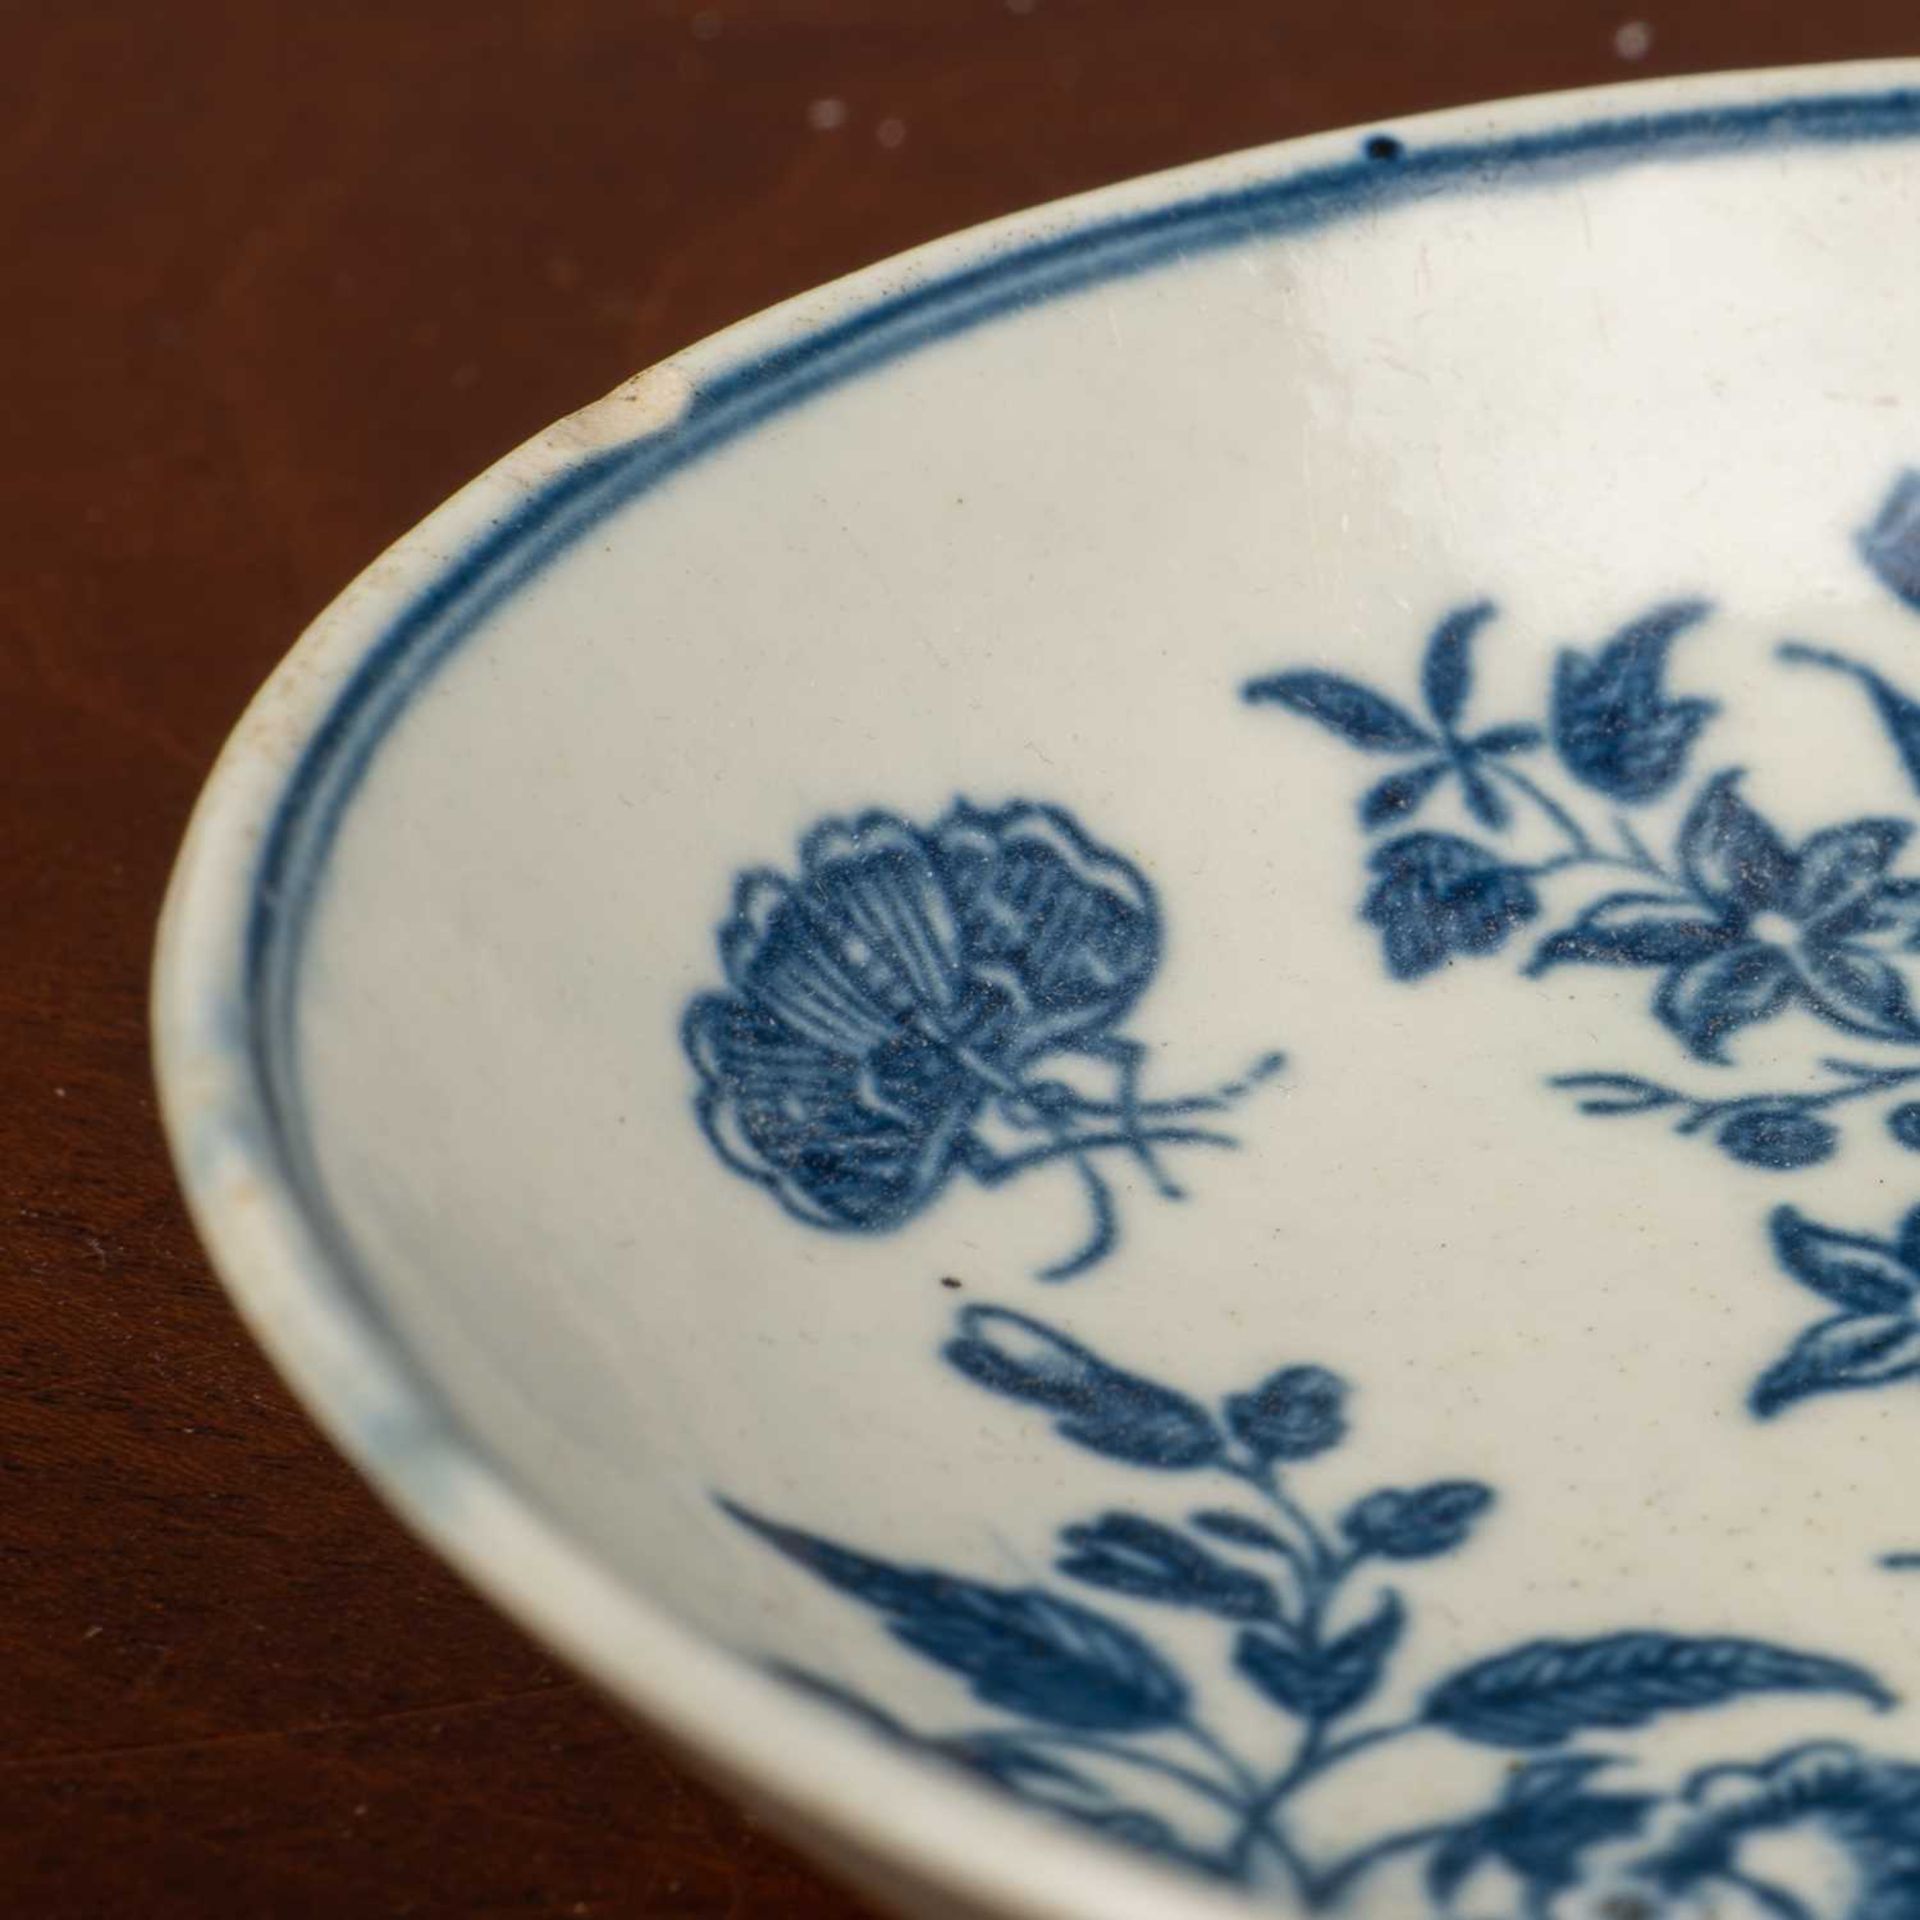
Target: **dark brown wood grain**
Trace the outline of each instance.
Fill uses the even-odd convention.
[[[303,624],[351,574],[484,462],[651,360],[783,295],[954,227],[1082,187],[1258,141],[1480,97],[1657,72],[1920,51],[1913,0],[1645,0],[1651,46],[1633,63],[1615,43],[1634,6],[1579,0],[355,0],[0,0],[0,381],[0,1287],[0,1903],[31,1920],[109,1916],[852,1916],[856,1907],[697,1786],[408,1541],[293,1407],[230,1315],[186,1227],[156,1133],[144,1034],[146,952],[171,852],[204,769],[243,702]]]

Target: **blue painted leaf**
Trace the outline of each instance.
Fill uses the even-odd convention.
[[[763,1518],[724,1497],[716,1502],[730,1517],[839,1590],[883,1610],[905,1612],[916,1606],[944,1577],[928,1570],[896,1566]]]
[[[1909,1307],[1920,1293],[1920,1275],[1901,1254],[1884,1243],[1823,1226],[1790,1206],[1781,1206],[1770,1216],[1769,1227],[1776,1258],[1795,1279],[1849,1312],[1867,1314],[1900,1312]]]
[[[1328,1669],[1349,1677],[1358,1691],[1353,1699],[1336,1710],[1344,1711],[1372,1693],[1405,1630],[1405,1609],[1398,1594],[1390,1590],[1382,1593],[1372,1614],[1365,1621],[1333,1640],[1323,1651]]]
[[[1097,1732],[1146,1732],[1178,1723],[1187,1711],[1187,1691],[1176,1670],[1133,1630],[1094,1611],[1035,1589],[1001,1589],[973,1583],[950,1583],[925,1605],[889,1624],[905,1645],[966,1678],[982,1702],[1053,1724]]]
[[[1920,1377],[1920,1324],[1909,1310],[1897,1313],[1843,1314],[1814,1326],[1757,1383],[1750,1397],[1753,1411],[1764,1419],[1797,1402],[1822,1393],[1877,1387]]]
[[[1277,1634],[1249,1630],[1238,1635],[1235,1646],[1235,1665],[1271,1702],[1299,1718],[1313,1718],[1318,1710],[1318,1677],[1310,1660]]]
[[[1726,1039],[1745,1026],[1766,1021],[1787,1008],[1800,993],[1800,983],[1787,956],[1778,949],[1749,941],[1736,945],[1666,975],[1653,998],[1656,1015],[1697,1058],[1724,1063]]]
[[[1004,1588],[927,1569],[890,1563],[769,1520],[724,1500],[726,1512],[774,1547],[839,1590],[885,1614],[889,1629],[905,1646],[966,1679],[977,1699],[1042,1722],[1089,1732],[1144,1732],[1176,1724],[1185,1716],[1189,1696],[1179,1674],[1137,1632],[1092,1610],[1033,1588]]]
[[[1404,1610],[1396,1594],[1384,1594],[1376,1612],[1364,1624],[1321,1648],[1302,1648],[1273,1633],[1250,1628],[1237,1638],[1234,1657],[1237,1669],[1276,1705],[1292,1715],[1307,1720],[1332,1720],[1360,1705],[1373,1692],[1404,1627]]]
[[[1865,664],[1828,649],[1790,641],[1778,650],[1783,661],[1820,666],[1854,679],[1865,688],[1913,786],[1920,790],[1920,703]]]
[[[1467,745],[1477,754],[1502,756],[1534,749],[1544,744],[1544,736],[1538,727],[1525,724],[1506,724],[1488,730],[1472,738]]]
[[[1262,1522],[1228,1510],[1207,1510],[1189,1516],[1195,1528],[1217,1538],[1243,1547],[1290,1556],[1293,1550],[1281,1535]]]
[[[1061,1536],[1069,1552],[1057,1563],[1061,1574],[1139,1599],[1189,1607],[1241,1622],[1271,1619],[1278,1610],[1274,1591],[1263,1577],[1220,1560],[1178,1530],[1135,1514],[1111,1511],[1094,1523],[1067,1527]]]
[[[1659,1084],[1626,1074],[1587,1073],[1552,1077],[1548,1083],[1554,1087],[1578,1093],[1582,1096],[1576,1103],[1579,1112],[1591,1115],[1617,1115],[1647,1112],[1676,1104],[1680,1096]]]
[[[1224,1440],[1206,1409],[1183,1394],[1112,1366],[1082,1344],[1027,1315],[1000,1307],[974,1306],[958,1316],[959,1334],[945,1348],[946,1359],[979,1386],[1054,1412],[1057,1433],[1086,1449],[1129,1464],[1171,1470],[1189,1470],[1211,1463],[1219,1454]]]
[[[1916,1019],[1904,976],[1892,963],[1857,946],[1820,944],[1809,941],[1801,949],[1800,962],[1805,988],[1816,1009],[1837,1026],[1872,1037],[1908,1041],[1920,1039],[1920,1019]]]
[[[1731,945],[1735,936],[1723,921],[1704,914],[1698,901],[1644,892],[1625,892],[1606,896],[1585,910],[1572,925],[1545,938],[1525,969],[1535,976],[1558,964],[1575,963],[1626,966],[1670,966],[1690,963]]]
[[[1424,1720],[1472,1741],[1508,1748],[1546,1748],[1593,1728],[1634,1728],[1664,1713],[1715,1707],[1745,1696],[1772,1693],[1834,1692],[1852,1695],[1884,1709],[1893,1699],[1873,1676],[1858,1665],[1753,1641],[1721,1637],[1695,1638],[1649,1631],[1621,1633],[1589,1640],[1540,1640],[1478,1663],[1450,1677],[1430,1693],[1423,1708]]]
[[[1375,752],[1409,751],[1434,744],[1432,736],[1395,703],[1358,683],[1325,671],[1294,670],[1254,680],[1242,690],[1248,703],[1279,705],[1313,720],[1356,747]]]
[[[1433,718],[1444,728],[1452,730],[1464,710],[1472,688],[1472,646],[1475,635],[1496,613],[1492,603],[1480,602],[1458,609],[1440,622],[1430,638],[1423,663],[1423,695]]]
[[[1294,1461],[1309,1459],[1337,1446],[1346,1434],[1345,1382],[1326,1368],[1310,1365],[1289,1367],[1275,1372],[1250,1393],[1233,1395],[1225,1402],[1226,1422],[1243,1444],[1259,1459]]]
[[[1555,670],[1551,717],[1555,746],[1570,771],[1585,784],[1615,799],[1637,804],[1656,798],[1679,776],[1698,733],[1716,710],[1712,702],[1694,699],[1668,700],[1662,683],[1673,639],[1710,611],[1703,602],[1677,602],[1655,610],[1629,626],[1591,656],[1571,650],[1561,653]]]
[[[1359,811],[1363,826],[1371,831],[1411,814],[1447,774],[1448,762],[1433,761],[1386,777],[1371,788],[1361,801]]]
[[[1477,821],[1492,831],[1502,831],[1510,822],[1511,810],[1499,791],[1469,760],[1460,767],[1463,794],[1469,811]]]
[[[1043,1721],[1090,1731],[1145,1732],[1177,1723],[1185,1713],[1188,1697],[1178,1673],[1137,1633],[1097,1612],[1034,1589],[1004,1589],[963,1583],[892,1627],[904,1644],[965,1677],[981,1701]]]
[[[1894,1243],[1898,1256],[1910,1270],[1920,1274],[1920,1206],[1916,1206],[1905,1215],[1896,1233]]]
[[[1685,874],[1704,897],[1752,911],[1784,906],[1796,871],[1792,855],[1774,828],[1748,803],[1739,791],[1740,772],[1733,770],[1715,775],[1698,796],[1680,828],[1678,849]]]
[[[1442,1555],[1458,1548],[1467,1539],[1475,1522],[1494,1503],[1492,1490],[1480,1482],[1447,1480],[1411,1490],[1383,1489],[1367,1496],[1348,1511],[1342,1523],[1346,1535],[1360,1551],[1394,1559],[1420,1559]]]
[[[1916,610],[1920,610],[1920,471],[1910,470],[1900,474],[1871,526],[1860,536],[1860,549],[1867,563],[1882,583]]]

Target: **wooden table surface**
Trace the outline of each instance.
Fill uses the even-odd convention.
[[[1920,52],[1915,0],[930,0],[0,0],[0,331],[9,432],[0,479],[0,1373],[0,1903],[23,1920],[198,1916],[854,1916],[856,1905],[698,1786],[408,1540],[291,1404],[228,1310],[187,1228],[157,1136],[144,1029],[147,950],[169,860],[204,769],[244,701],[308,618],[361,566],[485,462],[645,364],[766,303],[948,229],[1101,182],[1252,143],[1477,98],[1655,73]]]

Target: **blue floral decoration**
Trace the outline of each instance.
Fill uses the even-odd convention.
[[[1056,1161],[1076,1169],[1092,1216],[1084,1242],[1043,1276],[1061,1280],[1089,1269],[1117,1244],[1117,1213],[1098,1160],[1115,1150],[1132,1156],[1167,1198],[1182,1197],[1162,1162],[1168,1147],[1234,1145],[1231,1136],[1193,1121],[1223,1111],[1281,1064],[1269,1055],[1238,1081],[1197,1096],[1153,1101],[1140,1093],[1146,1047],[1118,1030],[1150,983],[1162,953],[1162,917],[1151,886],[1133,864],[1093,842],[1064,810],[1023,802],[987,810],[960,801],[928,828],[881,811],[820,823],[802,840],[797,874],[758,870],[742,876],[717,941],[727,990],[697,997],[684,1015],[683,1043],[698,1076],[697,1117],[723,1162],[766,1189],[795,1218],[827,1231],[892,1231],[921,1213],[960,1172],[990,1186]],[[1060,1072],[1071,1062],[1108,1073],[1111,1091],[1091,1093]]]
[[[1451,833],[1417,832],[1396,837],[1376,849],[1368,862],[1375,878],[1362,906],[1362,916],[1379,929],[1386,966],[1397,979],[1416,979],[1447,964],[1453,957],[1486,954],[1501,947],[1515,928],[1539,914],[1539,899],[1525,872],[1505,864],[1476,843]]]
[[[1776,1173],[1817,1165],[1837,1153],[1848,1112],[1878,1103],[1891,1139],[1920,1152],[1920,1097],[1920,1049],[1911,969],[1920,950],[1920,877],[1899,871],[1915,825],[1907,813],[1844,819],[1793,842],[1750,797],[1742,771],[1724,766],[1687,785],[1718,706],[1668,685],[1676,644],[1711,616],[1708,602],[1685,598],[1654,607],[1596,646],[1558,652],[1541,722],[1496,717],[1469,723],[1477,649],[1494,613],[1484,600],[1445,616],[1426,640],[1415,703],[1322,668],[1292,668],[1247,682],[1244,700],[1304,717],[1357,751],[1403,763],[1365,789],[1358,812],[1368,834],[1392,833],[1370,849],[1360,916],[1377,931],[1387,973],[1410,982],[1509,947],[1524,928],[1541,927],[1522,968],[1531,977],[1574,966],[1644,971],[1654,976],[1649,1011],[1691,1060],[1725,1068],[1743,1031],[1797,1013],[1857,1040],[1900,1050],[1889,1058],[1826,1057],[1803,1084],[1715,1093],[1627,1072],[1591,1071],[1552,1076],[1591,1115],[1662,1114],[1680,1136],[1709,1139],[1734,1162]],[[1863,686],[1913,786],[1920,790],[1920,703],[1872,667],[1798,640],[1781,646],[1782,661],[1844,674]],[[1890,589],[1920,608],[1920,471],[1901,476],[1859,547]],[[1451,794],[1459,821],[1408,826]]]
[[[1370,788],[1359,805],[1363,825],[1376,829],[1411,813],[1449,782],[1455,784],[1467,812],[1484,827],[1497,831],[1507,826],[1512,810],[1499,785],[1502,760],[1540,745],[1542,736],[1537,726],[1511,724],[1469,734],[1461,729],[1472,686],[1474,637],[1496,612],[1491,603],[1478,602],[1450,614],[1433,633],[1426,652],[1421,681],[1425,723],[1386,696],[1338,674],[1300,669],[1250,683],[1245,693],[1250,702],[1277,704],[1318,722],[1359,750],[1402,758],[1406,763]]]
[[[1755,1386],[1750,1400],[1755,1413],[1767,1418],[1813,1396],[1920,1380],[1920,1207],[1909,1212],[1887,1240],[1849,1232],[1818,1223],[1788,1205],[1772,1214],[1768,1227],[1776,1260],[1789,1275],[1835,1310],[1807,1330]]]
[[[1485,1819],[1462,1828],[1436,1852],[1427,1876],[1435,1911],[1449,1920],[1776,1920],[1909,1920],[1920,1911],[1920,1766],[1870,1756],[1849,1743],[1801,1745],[1756,1764],[1717,1765],[1696,1771],[1676,1792],[1658,1794],[1602,1786],[1606,1760],[1553,1761],[1517,1770],[1501,1802]]]
[[[1897,1041],[1920,1041],[1905,977],[1883,949],[1905,933],[1885,908],[1890,868],[1911,835],[1911,823],[1891,818],[1862,819],[1824,830],[1795,851],[1742,796],[1737,772],[1723,772],[1707,782],[1681,825],[1676,866],[1667,889],[1609,893],[1541,944],[1527,971],[1537,973],[1567,962],[1661,969],[1654,1012],[1697,1058],[1720,1062],[1731,1033],[1799,1004],[1850,1034]]]
[[[1588,1071],[1551,1077],[1550,1085],[1576,1094],[1580,1112],[1606,1118],[1663,1112],[1678,1135],[1710,1137],[1730,1159],[1761,1169],[1792,1172],[1831,1159],[1841,1143],[1840,1129],[1828,1112],[1920,1083],[1920,1068],[1829,1057],[1817,1062],[1818,1079],[1810,1087],[1763,1090],[1728,1096],[1698,1095],[1639,1075]],[[1902,1148],[1920,1152],[1920,1101],[1906,1100],[1892,1106],[1883,1115],[1887,1132]]]
[[[1568,770],[1589,788],[1620,801],[1637,804],[1659,798],[1681,774],[1698,734],[1718,710],[1712,702],[1697,698],[1670,699],[1663,681],[1673,640],[1710,613],[1705,602],[1678,602],[1659,608],[1631,624],[1591,655],[1567,648],[1558,657],[1551,694],[1551,737]]]
[[[1916,610],[1920,610],[1920,471],[1910,470],[1901,475],[1886,498],[1876,518],[1859,539],[1862,556],[1882,583]]]
[[[960,1312],[945,1358],[967,1380],[1046,1419],[1063,1441],[1165,1488],[1159,1512],[1114,1504],[1058,1530],[1053,1578],[1008,1585],[880,1556],[722,1501],[752,1535],[875,1616],[897,1643],[948,1675],[994,1717],[952,1732],[922,1732],[841,1683],[785,1666],[779,1671],[896,1744],[956,1766],[1036,1806],[1220,1881],[1277,1893],[1300,1911],[1336,1911],[1390,1866],[1414,1867],[1434,1915],[1460,1920],[1559,1920],[1560,1915],[1725,1920],[1749,1910],[1696,1904],[1738,1889],[1767,1920],[1911,1920],[1920,1825],[1916,1773],[1833,1745],[1695,1775],[1675,1795],[1601,1784],[1623,1736],[1673,1713],[1702,1713],[1760,1695],[1833,1694],[1883,1709],[1889,1694],[1858,1664],[1759,1640],[1644,1628],[1520,1642],[1423,1680],[1410,1713],[1369,1713],[1403,1659],[1416,1608],[1399,1584],[1416,1566],[1463,1551],[1497,1510],[1491,1488],[1468,1477],[1376,1488],[1327,1512],[1301,1484],[1314,1463],[1351,1443],[1353,1391],[1343,1376],[1315,1363],[1287,1363],[1213,1404],[1112,1361],[1058,1326],[1002,1307],[978,1304]],[[1394,1827],[1332,1852],[1304,1812],[1317,1787],[1403,1741],[1436,1739],[1509,1758],[1494,1799],[1468,1817]],[[1811,1902],[1760,1837],[1810,1824],[1851,1864],[1839,1904]],[[1173,1655],[1147,1624],[1155,1608],[1217,1624],[1221,1658],[1204,1674]],[[1220,1685],[1237,1688],[1279,1736],[1250,1751],[1215,1725],[1205,1702]],[[1559,1897],[1643,1890],[1641,1904],[1557,1906]]]

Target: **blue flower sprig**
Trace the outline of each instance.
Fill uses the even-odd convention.
[[[1433,829],[1397,834],[1379,844],[1368,858],[1373,880],[1360,912],[1379,932],[1388,972],[1405,981],[1424,977],[1460,957],[1493,953],[1541,913],[1540,882],[1575,867],[1625,872],[1639,887],[1677,888],[1699,917],[1704,905],[1683,876],[1662,865],[1621,812],[1599,831],[1582,822],[1571,797],[1557,796],[1519,761],[1549,747],[1572,780],[1622,807],[1656,800],[1678,780],[1695,740],[1716,709],[1708,700],[1668,696],[1663,677],[1673,642],[1708,614],[1704,602],[1680,601],[1654,609],[1590,654],[1565,649],[1554,666],[1548,727],[1511,721],[1468,731],[1463,724],[1475,682],[1474,646],[1495,610],[1482,601],[1445,616],[1429,636],[1422,664],[1424,723],[1388,696],[1349,677],[1317,669],[1292,669],[1248,682],[1242,696],[1252,706],[1275,706],[1310,719],[1357,750],[1411,761],[1368,788],[1358,805],[1362,826],[1373,833],[1408,820],[1439,794],[1451,775],[1470,820],[1488,832],[1513,836],[1522,814],[1548,837],[1537,857],[1521,858],[1454,831]]]
[[[893,1232],[921,1214],[961,1175],[992,1189],[1050,1166],[1071,1170],[1083,1195],[1088,1221],[1079,1245],[1040,1274],[1061,1281],[1090,1270],[1118,1246],[1119,1221],[1107,1163],[1129,1157],[1165,1199],[1185,1197],[1165,1163],[1170,1149],[1237,1145],[1218,1125],[1206,1125],[1279,1071],[1283,1056],[1269,1052],[1235,1080],[1196,1095],[1150,1100],[1142,1089],[1149,1048],[1122,1029],[1159,967],[1164,937],[1158,896],[1138,867],[1090,838],[1065,810],[1023,801],[988,809],[960,800],[928,826],[882,811],[820,822],[802,839],[796,873],[756,869],[741,875],[717,940],[725,988],[694,997],[682,1021],[682,1044],[696,1076],[695,1114],[721,1162],[767,1191],[791,1217],[828,1232]]]
[[[1818,1063],[1819,1078],[1810,1088],[1765,1090],[1721,1097],[1694,1094],[1637,1074],[1585,1072],[1551,1076],[1549,1085],[1576,1094],[1578,1111],[1599,1118],[1663,1113],[1681,1137],[1708,1136],[1728,1158],[1760,1170],[1793,1171],[1832,1159],[1842,1138],[1830,1111],[1920,1084],[1920,1066],[1879,1066],[1866,1062],[1828,1056]],[[1920,1100],[1905,1099],[1887,1109],[1881,1117],[1890,1139],[1910,1151],[1920,1151]]]
[[[781,1671],[891,1740],[965,1769],[1038,1806],[1222,1881],[1279,1892],[1307,1911],[1334,1910],[1394,1861],[1419,1867],[1436,1914],[1494,1866],[1538,1894],[1577,1884],[1599,1844],[1658,1829],[1656,1797],[1598,1792],[1589,1781],[1614,1758],[1571,1750],[1586,1733],[1631,1731],[1669,1713],[1705,1711],[1756,1694],[1838,1693],[1884,1708],[1890,1698],[1872,1674],[1847,1661],[1747,1639],[1637,1628],[1580,1639],[1538,1639],[1479,1658],[1414,1688],[1411,1710],[1370,1714],[1405,1655],[1414,1609],[1389,1574],[1463,1550],[1494,1508],[1492,1489],[1471,1478],[1379,1487],[1327,1515],[1305,1495],[1305,1471],[1352,1439],[1350,1385],[1322,1365],[1289,1364],[1213,1404],[1113,1363],[1061,1328],[1004,1307],[962,1310],[945,1357],[969,1382],[1045,1416],[1058,1438],[1105,1461],[1178,1485],[1211,1478],[1223,1491],[1176,1514],[1113,1506],[1058,1530],[1053,1582],[1007,1585],[880,1557],[723,1501],[726,1512],[791,1561],[879,1616],[897,1643],[956,1679],[999,1718],[955,1733],[924,1734],[849,1687],[786,1667]],[[1439,1738],[1515,1755],[1500,1794],[1482,1814],[1396,1827],[1330,1853],[1307,1842],[1298,1813],[1317,1785],[1390,1745]],[[1225,1636],[1218,1684],[1239,1686],[1271,1716],[1277,1738],[1265,1753],[1224,1738],[1205,1709],[1208,1685],[1129,1616],[1148,1607],[1214,1620]],[[1719,1866],[1703,1857],[1692,1868],[1709,1887]]]
[[[1906,966],[1920,946],[1920,879],[1895,872],[1914,827],[1904,816],[1859,817],[1790,842],[1750,800],[1739,769],[1720,769],[1698,783],[1667,834],[1646,813],[1679,794],[1715,703],[1666,690],[1672,647],[1710,612],[1703,601],[1658,606],[1591,651],[1563,649],[1554,665],[1545,727],[1510,721],[1469,727],[1475,645],[1493,610],[1483,601],[1446,616],[1429,636],[1421,670],[1423,718],[1379,690],[1323,669],[1294,669],[1249,681],[1244,699],[1302,715],[1359,751],[1407,762],[1366,790],[1359,807],[1363,828],[1377,835],[1454,792],[1474,834],[1434,825],[1394,833],[1373,846],[1360,916],[1378,931],[1387,972],[1409,982],[1506,947],[1521,928],[1546,921],[1522,968],[1532,978],[1572,965],[1654,973],[1651,1013],[1693,1059],[1725,1067],[1736,1035],[1796,1009],[1850,1036],[1907,1050],[1901,1063],[1826,1061],[1811,1088],[1701,1097],[1639,1074],[1583,1073],[1556,1077],[1593,1115],[1664,1113],[1681,1135],[1709,1138],[1734,1160],[1781,1172],[1829,1157],[1840,1137],[1833,1110],[1892,1093],[1920,1078],[1920,1023]],[[1846,672],[1864,682],[1905,761],[1920,784],[1920,704],[1844,656],[1794,644],[1782,656]],[[1885,1114],[1892,1139],[1920,1150],[1920,1103],[1905,1101]],[[1549,914],[1548,899],[1584,882],[1584,896]],[[1592,816],[1595,796],[1610,806],[1604,820]]]

